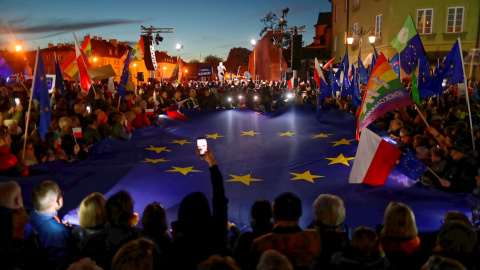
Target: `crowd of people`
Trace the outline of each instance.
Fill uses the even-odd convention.
[[[79,226],[73,226],[59,219],[56,215],[63,205],[63,194],[56,182],[47,180],[36,185],[32,193],[33,208],[29,213],[23,208],[21,188],[16,181],[0,182],[0,213],[2,221],[0,231],[0,256],[3,269],[131,269],[350,269],[480,269],[480,247],[476,230],[467,216],[457,211],[446,211],[443,224],[435,234],[418,234],[414,213],[408,205],[398,202],[391,202],[385,210],[384,217],[376,228],[360,227],[353,229],[344,222],[347,214],[342,198],[328,193],[319,195],[308,211],[313,211],[315,218],[305,230],[298,225],[303,212],[301,199],[293,192],[285,192],[277,196],[273,202],[261,199],[254,202],[251,209],[251,230],[242,233],[228,218],[228,199],[225,195],[222,175],[212,152],[208,149],[205,155],[199,157],[208,163],[213,191],[211,208],[208,198],[202,193],[196,191],[183,198],[178,209],[178,220],[172,222],[170,231],[162,203],[153,202],[145,207],[141,220],[133,209],[134,202],[128,191],[122,190],[107,199],[100,193],[95,192],[85,197],[79,205]],[[135,228],[140,221],[142,229]]]
[[[79,205],[79,226],[67,225],[56,216],[63,203],[63,195],[55,181],[45,181],[37,185],[32,193],[33,209],[24,210],[20,186],[14,181],[0,183],[0,254],[3,269],[28,269],[42,266],[59,269],[303,269],[480,269],[479,245],[476,229],[468,217],[458,212],[445,212],[444,223],[435,235],[418,233],[413,212],[407,205],[392,201],[385,210],[384,220],[376,228],[360,227],[354,229],[345,224],[346,209],[341,198],[331,194],[321,194],[311,205],[315,218],[306,230],[298,226],[303,209],[301,199],[291,192],[282,193],[271,203],[265,200],[254,201],[251,212],[251,231],[242,233],[228,218],[228,199],[225,195],[222,177],[213,154],[209,151],[202,157],[209,165],[213,190],[212,210],[204,194],[197,192],[187,195],[180,204],[177,221],[171,222],[170,231],[162,204],[154,201],[146,207],[141,218],[133,212],[133,201],[127,190],[120,191],[107,199],[101,193],[91,193]],[[83,92],[75,83],[67,83],[64,96],[57,89],[51,96],[51,126],[44,138],[40,138],[38,126],[40,114],[36,101],[27,116],[28,92],[23,85],[3,85],[0,106],[0,176],[27,176],[31,165],[57,160],[80,162],[88,157],[93,145],[106,138],[131,139],[131,130],[155,125],[158,115],[183,108],[196,109],[250,109],[261,113],[279,109],[291,103],[317,104],[317,92],[305,87],[290,92],[284,83],[244,83],[192,82],[187,85],[145,85],[137,92],[126,92],[124,101],[106,85],[97,85],[94,92]],[[480,177],[478,149],[480,145],[480,104],[471,103],[472,126],[464,98],[448,89],[440,98],[427,99],[419,108],[407,107],[387,113],[373,122],[377,129],[384,129],[403,151],[413,151],[429,168],[420,178],[422,184],[453,192],[470,192],[480,197]],[[337,108],[356,114],[355,108],[350,108],[348,98],[331,96],[322,101],[324,109]]]

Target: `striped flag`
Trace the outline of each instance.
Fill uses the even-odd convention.
[[[87,71],[88,67],[86,57],[84,51],[80,49],[80,46],[76,37],[74,33],[75,44],[76,58],[78,73],[78,75],[80,82],[81,87],[87,91],[89,90],[92,84],[92,82],[89,75]]]
[[[83,136],[82,132],[82,128],[80,127],[74,127],[76,128],[72,128],[73,134],[75,139],[76,138],[82,138]]]
[[[78,79],[78,68],[76,56],[76,53],[73,53],[60,68],[66,74],[70,77],[76,79]],[[90,35],[87,35],[81,45],[82,50],[84,53],[87,59],[91,58],[92,57],[92,53]],[[85,61],[85,63],[88,69],[92,68],[89,62],[90,61]]]
[[[143,60],[144,56],[144,45],[143,38],[141,35],[140,39],[136,45],[135,45],[130,53],[130,57],[132,57],[132,60],[130,61],[134,62]]]

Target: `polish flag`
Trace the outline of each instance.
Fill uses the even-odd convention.
[[[373,132],[366,128],[363,128],[361,134],[360,139],[355,158],[349,178],[349,183],[364,183],[373,186],[380,186],[384,184],[391,171],[395,165],[402,152],[393,145],[389,143]]]
[[[92,84],[92,82],[87,71],[86,57],[78,42],[76,37],[74,33],[73,36],[74,34],[76,56],[79,74],[79,78],[81,87],[86,90],[89,91]]]
[[[292,77],[288,82],[289,89],[287,90],[293,90],[294,82],[294,78]]]
[[[82,132],[82,128],[80,127],[76,127],[78,128],[74,128],[72,129],[73,131],[74,138],[81,138],[83,137]]]
[[[145,109],[145,114],[148,115],[153,115],[154,113],[154,109]]]

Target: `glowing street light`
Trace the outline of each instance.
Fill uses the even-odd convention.
[[[18,43],[15,47],[15,49],[18,53],[19,52],[22,50],[22,46],[19,44]]]

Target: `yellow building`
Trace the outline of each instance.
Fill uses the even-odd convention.
[[[368,36],[373,33],[376,37],[375,46],[378,52],[383,52],[387,58],[392,58],[397,52],[389,43],[397,36],[409,13],[413,17],[427,54],[427,58],[433,63],[443,59],[451,49],[458,37],[461,41],[464,56],[468,54],[471,49],[479,47],[480,1],[476,0],[389,0],[329,0],[332,4],[332,55],[337,57],[335,62],[341,61],[348,47],[350,61],[355,63],[361,47],[361,56],[362,60],[374,50],[368,41]],[[347,47],[346,36],[352,36],[356,39],[352,46]],[[364,30],[364,36],[355,35],[353,30]]]

